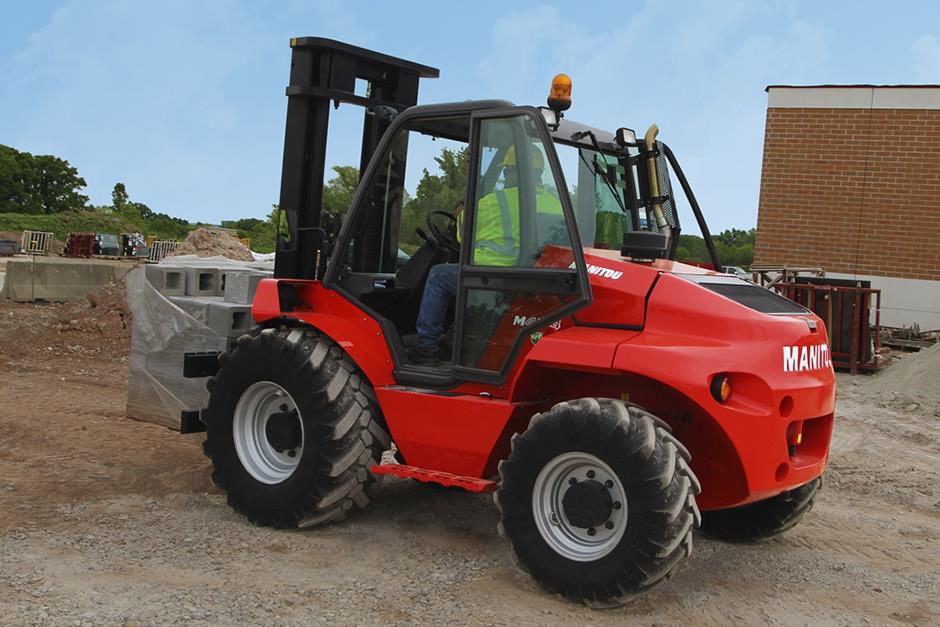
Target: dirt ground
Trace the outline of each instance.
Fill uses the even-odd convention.
[[[940,416],[935,408],[867,394],[872,378],[840,376],[838,415],[827,482],[814,510],[792,532],[760,544],[730,545],[697,536],[694,554],[677,576],[621,610],[595,611],[545,595],[514,567],[507,547],[496,535],[497,512],[490,498],[388,479],[378,484],[370,509],[350,520],[313,531],[285,532],[255,527],[232,512],[212,485],[198,435],[187,436],[124,418],[127,353],[126,312],[106,296],[93,308],[85,302],[62,305],[22,305],[0,300],[0,615],[4,624],[166,624],[170,623],[345,624],[861,624],[938,624],[940,617]]]

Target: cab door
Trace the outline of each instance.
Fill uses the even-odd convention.
[[[461,250],[461,263],[457,303],[456,346],[454,372],[460,379],[493,383],[504,381],[521,349],[539,329],[568,316],[591,300],[583,252],[562,171],[541,113],[531,107],[478,113],[472,117],[470,169]]]

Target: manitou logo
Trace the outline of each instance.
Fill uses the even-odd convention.
[[[528,317],[520,315],[516,315],[513,319],[513,326],[528,326],[534,324],[538,318],[530,316]]]
[[[623,272],[590,264],[587,264],[587,270],[588,274],[616,280],[620,278],[623,274]],[[569,265],[569,269],[575,269],[575,263],[573,262]]]
[[[831,368],[832,363],[830,358],[828,345],[824,344],[809,346],[787,346],[783,347],[783,360],[784,372],[795,372]]]

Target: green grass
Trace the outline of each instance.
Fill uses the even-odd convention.
[[[11,213],[0,213],[0,231],[4,231],[18,233],[24,230],[30,230],[52,232],[57,239],[64,241],[70,232],[103,232],[117,235],[121,233],[138,231],[137,227],[116,217],[94,212],[71,212],[62,214],[42,215]]]
[[[24,230],[52,232],[56,239],[64,242],[70,232],[110,233],[115,235],[138,232],[146,236],[153,235],[160,239],[184,239],[187,232],[197,227],[197,225],[162,224],[144,225],[133,223],[119,216],[93,211],[80,211],[46,215],[15,213],[0,213],[0,232],[8,232],[19,233]]]

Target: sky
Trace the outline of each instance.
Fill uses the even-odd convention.
[[[289,37],[310,35],[332,38],[440,68],[441,78],[422,82],[420,103],[501,97],[519,104],[543,105],[553,74],[565,72],[573,79],[572,119],[601,128],[633,127],[641,134],[654,121],[682,164],[713,232],[756,225],[768,84],[940,83],[940,2],[814,2],[759,0],[644,2],[432,2],[202,1],[34,0],[0,5],[0,143],[35,154],[51,154],[67,159],[86,180],[93,204],[107,204],[115,181],[125,182],[131,198],[164,213],[206,222],[265,215],[278,198],[290,56]],[[357,165],[362,113],[331,119],[329,162]],[[685,216],[686,232],[695,232],[693,220]]]

